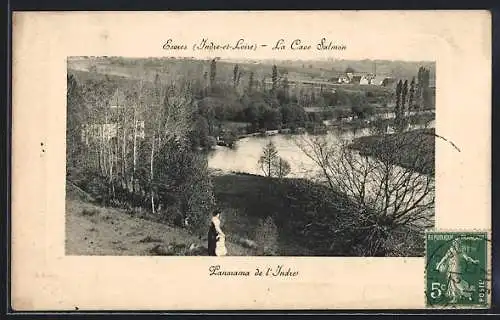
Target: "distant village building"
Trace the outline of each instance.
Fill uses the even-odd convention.
[[[268,130],[264,133],[268,136],[270,136],[277,135],[279,132],[279,130]]]
[[[320,118],[325,111],[325,109],[321,107],[304,107],[304,110],[307,116],[310,120],[314,119],[318,119],[319,116]]]
[[[362,75],[359,83],[362,85],[368,85],[372,84],[372,81],[375,77],[375,75],[371,74],[365,74],[367,75]]]
[[[135,109],[133,106],[125,106],[125,97],[121,90],[116,90],[112,97],[110,98],[108,106],[107,121],[104,119],[94,119],[95,122],[88,123],[82,125],[81,134],[81,138],[82,142],[88,145],[92,142],[99,141],[109,141],[114,138],[117,138],[123,131],[123,115]],[[145,121],[141,119],[135,119],[136,123],[128,123],[127,139],[131,140],[134,139],[134,131],[136,138],[145,139]]]
[[[88,145],[93,141],[98,141],[103,140],[107,142],[114,138],[118,138],[118,133],[123,131],[123,125],[118,123],[102,123],[100,124],[87,124],[83,125],[81,132],[81,136],[82,142]],[[136,138],[145,139],[145,122],[142,120],[137,121],[137,126],[135,130]],[[131,141],[134,137],[134,129],[131,128],[128,130],[127,139]]]
[[[348,76],[346,75],[342,75],[338,77],[338,81],[337,82],[342,84],[346,84],[350,82],[348,81],[350,81]]]
[[[304,107],[304,111],[307,113],[320,113],[324,111],[324,108],[320,107]]]
[[[370,84],[373,85],[381,86],[384,80],[384,79],[388,78],[386,76],[376,75],[370,79]]]
[[[362,76],[360,75],[353,75],[350,80],[350,83],[353,84],[360,84],[360,83]]]
[[[370,83],[370,79],[366,78],[368,77],[362,76],[359,83],[361,85],[369,85]]]
[[[436,79],[433,78],[429,79],[429,88],[434,89],[436,88],[436,85],[435,80]]]

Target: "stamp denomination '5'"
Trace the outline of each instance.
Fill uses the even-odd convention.
[[[488,307],[487,265],[487,234],[483,232],[428,232],[426,236],[426,303],[428,307]]]

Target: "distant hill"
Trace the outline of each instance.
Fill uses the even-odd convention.
[[[218,60],[217,65],[217,79],[221,81],[232,82],[234,64],[238,64],[241,74],[241,81],[246,82],[251,72],[254,72],[254,81],[261,81],[265,78],[271,78],[272,65],[276,64],[280,74],[287,73],[290,79],[320,80],[326,81],[345,72],[347,68],[351,68],[358,73],[375,73],[396,78],[404,78],[409,79],[417,75],[419,66],[424,66],[430,69],[431,83],[435,78],[435,63],[427,61],[417,61],[357,60],[320,60],[316,61],[296,60],[248,60],[244,61]],[[134,58],[112,57],[70,57],[68,61],[68,69],[79,71],[93,71],[98,73],[146,81],[153,81],[157,73],[163,81],[174,81],[181,76],[189,79],[202,78],[204,74],[209,72],[210,60],[198,60],[191,58]]]

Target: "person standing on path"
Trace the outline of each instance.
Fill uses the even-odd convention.
[[[220,236],[225,237],[225,235],[222,230],[220,226],[220,210],[214,210],[212,214],[212,217],[208,233],[208,255],[211,256],[216,256],[216,249],[217,241]]]

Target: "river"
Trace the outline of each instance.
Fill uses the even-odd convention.
[[[264,174],[257,164],[265,145],[271,140],[275,145],[278,152],[278,155],[290,163],[291,171],[288,177],[301,178],[310,178],[319,168],[310,158],[305,155],[295,142],[297,135],[283,135],[279,134],[274,136],[264,137],[255,136],[242,138],[238,141],[233,149],[217,145],[215,150],[208,155],[208,168],[220,170],[224,172],[240,172],[260,175]],[[370,135],[372,131],[368,128],[354,130],[330,130],[328,134],[332,142],[336,143],[343,139],[350,139]],[[414,126],[409,129],[416,129],[421,128],[421,126]],[[389,132],[394,131],[389,127]],[[431,122],[430,127],[435,125]]]
[[[271,140],[276,147],[279,156],[286,160],[290,165],[291,173],[286,177],[295,178],[304,178],[311,179],[318,178],[319,166],[302,151],[296,142],[297,135],[277,135],[268,137],[246,137],[237,141],[235,148],[231,149],[226,147],[217,146],[215,150],[209,154],[208,159],[209,168],[218,170],[224,173],[237,172],[264,175],[258,164],[264,146]],[[356,138],[372,134],[369,128],[354,130],[332,130],[328,132],[327,137],[334,144],[338,143],[342,140]],[[414,172],[404,177],[412,177],[409,183],[408,187],[416,190],[422,190],[421,187],[425,185],[430,177]],[[427,221],[420,219],[410,224],[420,228],[425,228],[433,225],[434,215],[434,210],[433,206],[424,211]],[[380,181],[369,178],[367,182],[367,195],[371,196],[380,186]],[[418,191],[416,192],[410,191],[413,200],[402,198],[395,192],[395,196],[399,197],[401,201],[410,204],[422,194]],[[434,203],[434,191],[427,194],[423,199],[423,203]],[[398,177],[398,170],[404,171],[405,169],[395,166],[393,174]],[[417,125],[409,129],[418,129],[423,127]],[[390,201],[397,201],[392,195]],[[428,127],[434,127],[433,121]],[[433,188],[435,182],[431,182]],[[389,132],[393,131],[390,127]]]

